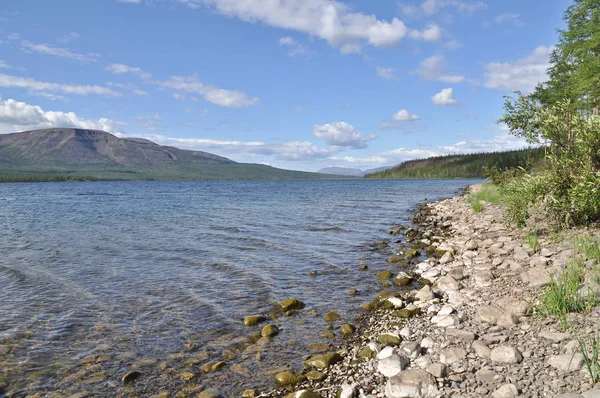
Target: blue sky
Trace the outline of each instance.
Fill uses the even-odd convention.
[[[215,153],[242,162],[264,163],[283,168],[314,171],[327,166],[370,168],[396,164],[404,160],[440,154],[520,148],[525,145],[496,123],[502,112],[503,95],[516,90],[527,92],[544,79],[550,51],[557,40],[556,28],[562,25],[562,13],[572,2],[564,0],[379,0],[375,1],[291,0],[0,0],[0,134],[49,127],[76,127],[102,129],[123,136],[145,137],[161,144]]]

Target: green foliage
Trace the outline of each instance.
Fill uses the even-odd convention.
[[[525,237],[527,242],[529,246],[534,252],[538,252],[540,248],[538,237],[538,233],[536,228],[534,228],[527,232]]]
[[[504,198],[505,216],[508,222],[515,225],[519,228],[523,227],[530,216],[530,212],[531,204],[544,197],[546,184],[546,175],[542,173],[532,175],[528,174],[523,176],[509,181],[502,185],[501,189]]]
[[[581,283],[584,281],[585,273],[584,261],[580,258],[576,258],[568,262],[560,276],[554,279],[540,300],[538,311],[542,316],[556,316],[565,331],[569,326],[568,317],[570,312],[580,312],[589,311],[594,308],[598,301],[596,295],[590,295],[587,297],[583,297],[577,294]]]
[[[475,201],[470,203],[472,208],[474,212],[478,213],[484,210],[484,204],[480,201]]]
[[[536,148],[523,150],[462,155],[450,155],[404,162],[390,169],[368,175],[364,178],[383,179],[415,179],[438,178],[487,178],[486,172],[490,170],[506,170],[526,166],[529,160],[535,162],[543,158],[543,149]]]
[[[600,381],[600,342],[600,334],[598,330],[596,330],[595,334],[584,338],[578,336],[577,340],[584,358],[584,363],[591,379],[595,382]]]

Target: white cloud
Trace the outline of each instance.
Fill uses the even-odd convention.
[[[336,122],[331,124],[319,125],[315,125],[313,128],[313,133],[315,137],[322,139],[330,145],[334,146],[351,148],[356,149],[362,149],[368,147],[367,142],[375,139],[376,137],[372,135],[365,136],[361,135],[355,127],[345,122]]]
[[[108,88],[95,85],[62,84],[39,81],[29,78],[25,78],[3,74],[0,74],[0,87],[23,88],[34,91],[58,92],[66,94],[79,95],[101,95],[117,97],[122,94]]]
[[[461,75],[450,75],[444,74],[446,61],[444,55],[437,54],[423,60],[416,72],[418,73],[421,79],[438,81],[446,83],[458,84],[464,81],[465,77]]]
[[[479,10],[487,7],[485,3],[481,1],[471,1],[449,0],[424,0],[421,7],[424,12],[429,15],[436,13],[441,10],[445,8],[454,8],[463,13],[470,15]]]
[[[141,0],[118,0],[118,2],[124,3],[139,4],[141,3]]]
[[[302,55],[306,55],[310,53],[306,48],[291,37],[287,36],[279,39],[279,45],[289,48],[288,55],[292,57]]]
[[[185,100],[185,96],[181,94],[177,93],[173,93],[173,97],[174,99],[179,101],[183,101]]]
[[[135,88],[137,89],[133,89],[132,92],[136,95],[140,96],[144,96],[148,97],[149,95],[146,91],[139,89]]]
[[[79,33],[75,32],[70,32],[70,33],[65,35],[58,38],[57,41],[64,43],[67,43],[77,39],[81,38],[81,35]]]
[[[419,14],[419,8],[411,4],[399,3],[398,6],[400,11],[405,17],[410,18],[416,18]]]
[[[442,91],[438,93],[431,97],[434,105],[439,106],[451,105],[456,103],[456,101],[453,96],[453,89],[451,88],[447,88],[440,90]]]
[[[153,112],[152,114],[145,114],[147,115],[139,114],[135,117],[138,121],[140,126],[142,126],[145,130],[150,131],[157,132],[166,131],[166,126],[159,124],[158,121],[162,120],[162,116]]]
[[[445,49],[450,50],[454,50],[458,49],[462,47],[462,43],[459,41],[454,39],[444,43],[443,46]]]
[[[376,72],[377,76],[383,79],[388,80],[396,81],[400,79],[395,75],[396,70],[394,68],[390,68],[376,67]]]
[[[506,62],[502,63],[493,62],[485,65],[485,87],[505,91],[521,91],[526,94],[531,93],[535,88],[538,83],[546,82],[547,78],[546,70],[549,68],[549,58],[553,50],[553,47],[539,46],[530,55],[525,58],[519,59],[513,63]]]
[[[11,69],[11,68],[5,61],[1,60],[0,61],[0,69],[4,68],[5,69]]]
[[[273,27],[301,32],[323,39],[333,46],[341,49],[343,53],[357,52],[364,43],[375,47],[384,47],[397,45],[410,31],[400,19],[394,17],[391,21],[379,20],[376,16],[353,12],[350,7],[341,1],[331,0],[278,1],[250,0],[241,1],[235,0],[179,0],[179,2],[192,8],[207,7],[222,15],[238,18],[244,21],[254,23],[260,22]]]
[[[105,67],[105,70],[114,74],[133,74],[144,80],[150,79],[153,76],[149,73],[144,71],[138,67],[132,67],[122,64],[118,64],[114,63]]]
[[[245,93],[238,91],[234,91],[222,89],[209,85],[203,83],[193,76],[179,77],[181,76],[172,76],[169,80],[155,82],[160,86],[181,92],[196,93],[202,95],[205,100],[214,104],[225,107],[240,108],[254,106],[259,104],[259,97],[250,98]]]
[[[497,24],[507,23],[511,23],[515,25],[516,26],[523,26],[524,24],[520,19],[520,14],[512,13],[504,13],[499,15],[494,18],[494,22],[499,23]]]
[[[401,110],[397,112],[392,116],[392,120],[397,121],[414,121],[419,120],[422,118],[420,116],[415,114],[411,114],[405,109],[401,109]]]
[[[102,118],[97,120],[91,119],[84,119],[71,112],[49,111],[45,111],[39,106],[31,105],[11,99],[5,100],[0,99],[0,132],[7,133],[26,130],[46,128],[55,128],[62,127],[92,129],[101,130],[116,133],[122,131],[118,122],[106,118]]]
[[[208,110],[206,109],[202,109],[198,114],[196,117],[198,119],[203,119],[208,116]]]
[[[442,30],[438,25],[434,24],[430,24],[426,29],[422,31],[416,30],[411,30],[409,34],[411,38],[416,40],[431,41],[437,41],[441,39]]]
[[[25,40],[20,43],[23,49],[28,52],[34,52],[58,57],[75,60],[83,62],[96,62],[101,55],[94,53],[82,54],[74,53],[67,49],[58,47],[54,47],[44,44],[36,44]]]

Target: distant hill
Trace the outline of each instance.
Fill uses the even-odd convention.
[[[319,170],[318,173],[330,174],[334,175],[354,177],[361,177],[367,174],[373,173],[387,169],[393,166],[387,166],[368,170],[364,171],[360,169],[340,167],[330,167],[324,168]]]
[[[223,179],[280,179],[303,178],[332,178],[321,174],[285,170],[257,164],[243,164],[206,152],[185,150],[156,144],[148,140],[133,138],[119,138],[105,131],[65,128],[55,128],[0,135],[0,181],[52,181],[75,180],[164,180]]]
[[[406,161],[392,168],[382,171],[366,175],[365,178],[378,179],[406,179],[429,178],[484,178],[484,167],[490,168],[495,166],[501,169],[514,168],[525,165],[530,158],[534,163],[543,158],[544,153],[542,148],[534,148],[512,151],[473,154],[461,155],[451,155],[415,160]]]

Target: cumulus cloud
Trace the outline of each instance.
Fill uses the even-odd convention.
[[[465,76],[459,75],[451,75],[445,74],[446,61],[443,55],[438,54],[427,58],[421,62],[419,67],[416,71],[421,79],[438,81],[446,83],[457,84],[462,82],[465,80]]]
[[[504,23],[508,23],[512,24],[516,26],[522,26],[525,24],[521,21],[520,16],[520,14],[512,13],[504,13],[499,15],[494,18],[494,22],[500,24]]]
[[[456,103],[456,101],[453,96],[453,89],[451,88],[447,88],[440,90],[442,91],[438,93],[431,97],[432,99],[433,104],[437,106],[442,106],[451,105]]]
[[[375,139],[376,137],[372,135],[365,136],[361,135],[355,127],[345,122],[336,122],[331,124],[319,125],[315,125],[313,128],[313,133],[315,137],[322,139],[330,145],[340,147],[344,147],[356,149],[362,149],[368,147],[367,142]]]
[[[484,9],[487,7],[485,3],[481,1],[472,1],[450,0],[424,0],[421,6],[422,10],[428,15],[434,14],[445,8],[454,8],[460,12],[465,14],[470,15],[479,10]]]
[[[420,116],[415,114],[411,114],[405,109],[401,109],[401,110],[397,112],[392,116],[392,120],[397,121],[414,121],[419,120],[422,118]]]
[[[376,67],[376,73],[379,78],[387,80],[396,81],[400,79],[395,75],[396,70],[393,68]]]
[[[93,129],[106,131],[114,133],[118,133],[122,132],[120,125],[115,121],[105,118],[97,119],[99,120],[81,118],[73,112],[45,111],[40,107],[35,105],[30,105],[23,102],[19,102],[13,99],[3,100],[0,97],[0,132],[5,133],[34,129],[63,127]]]
[[[513,63],[508,62],[500,63],[495,62],[485,65],[485,87],[491,88],[503,91],[520,91],[526,94],[531,93],[535,88],[538,83],[546,82],[547,78],[546,70],[549,68],[549,59],[554,47],[539,46],[529,56],[517,60]]]
[[[77,95],[100,95],[117,97],[122,95],[120,93],[108,88],[95,85],[88,85],[66,84],[55,83],[40,81],[29,78],[25,78],[4,74],[0,74],[0,87],[17,88],[24,88],[29,90],[38,92],[41,91]]]
[[[238,91],[234,91],[218,88],[211,85],[205,84],[193,76],[172,76],[169,80],[156,82],[159,86],[182,92],[195,93],[200,95],[207,101],[214,104],[225,107],[240,108],[254,106],[259,104],[259,97],[250,98],[246,93]]]
[[[75,32],[69,32],[71,33],[62,36],[57,39],[57,41],[64,43],[67,43],[77,39],[81,38],[81,35],[79,33]]]
[[[341,1],[329,0],[281,1],[247,0],[243,1],[231,0],[179,0],[179,2],[192,8],[207,7],[223,15],[240,19],[247,22],[255,23],[259,22],[273,27],[301,32],[320,38],[326,41],[332,46],[339,48],[343,53],[357,52],[364,43],[374,47],[384,47],[397,45],[410,31],[402,21],[395,17],[390,21],[377,19],[376,15],[369,15],[352,11],[350,7]],[[426,37],[430,38],[434,32],[430,31]],[[426,39],[424,32],[421,39]],[[416,32],[412,34],[418,36]]]
[[[0,61],[0,69],[4,68],[5,69],[11,69],[11,68],[5,61],[1,60]]]
[[[279,39],[279,45],[288,48],[288,55],[292,57],[309,54],[309,52],[306,48],[291,37],[287,36]]]
[[[58,57],[75,60],[83,62],[96,62],[101,55],[95,53],[81,54],[75,53],[65,48],[55,47],[44,44],[36,44],[25,40],[21,42],[22,49],[27,52],[34,52]]]
[[[141,3],[141,0],[118,0],[118,2],[124,3],[139,4]]]
[[[123,64],[114,63],[105,67],[105,70],[114,74],[131,74],[135,75],[144,80],[150,79],[152,76],[151,74],[142,70],[141,68],[128,66]]]
[[[422,31],[416,30],[411,30],[409,33],[410,37],[416,40],[431,41],[438,41],[441,39],[442,31],[438,25],[434,24],[430,24],[426,29]]]

